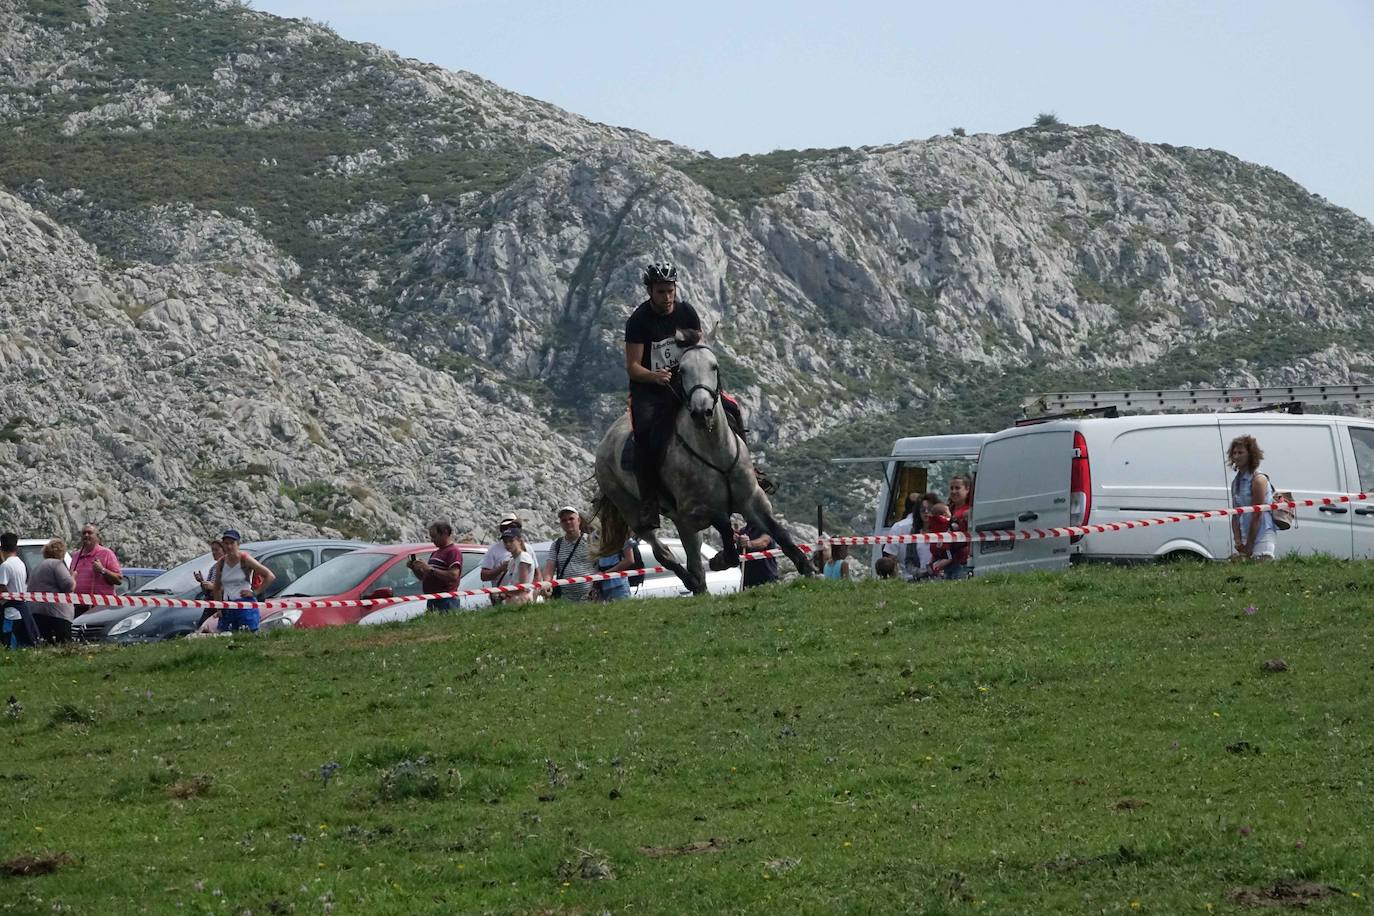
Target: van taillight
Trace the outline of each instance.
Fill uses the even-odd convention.
[[[1081,432],[1075,432],[1073,438],[1073,456],[1071,461],[1070,502],[1070,524],[1075,526],[1088,524],[1091,508],[1091,475],[1088,448]],[[1071,535],[1070,542],[1077,543],[1084,535]]]

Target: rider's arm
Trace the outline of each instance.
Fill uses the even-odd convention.
[[[671,374],[667,369],[656,373],[640,364],[643,357],[645,344],[625,341],[625,362],[627,374],[630,381],[648,384],[667,384]]]

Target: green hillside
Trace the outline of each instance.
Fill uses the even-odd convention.
[[[576,608],[552,604],[389,627],[0,656],[0,695],[14,697],[0,721],[1,775],[12,814],[0,827],[0,861],[55,864],[52,875],[0,878],[0,912],[149,913],[708,912],[1223,912],[1248,895],[1320,896],[1318,912],[1363,911],[1369,887],[1370,630],[1364,597],[1374,580],[1370,567],[1314,560],[1255,567],[1078,568],[1068,574],[929,585],[800,583],[733,597]]]

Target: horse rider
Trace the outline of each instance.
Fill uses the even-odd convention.
[[[624,350],[629,386],[630,415],[636,453],[635,470],[641,504],[641,515],[637,528],[659,528],[662,486],[658,470],[672,435],[680,398],[671,386],[681,352],[676,336],[678,331],[694,332],[699,336],[702,330],[699,315],[691,305],[677,299],[678,269],[668,261],[656,261],[645,268],[642,277],[648,296],[626,320]],[[742,414],[737,401],[722,392],[721,403],[735,432],[743,438]],[[772,484],[760,476],[760,484],[771,492]]]
[[[700,318],[690,304],[677,301],[677,268],[666,261],[658,261],[647,266],[641,276],[649,297],[631,313],[625,324],[625,363],[629,381],[629,406],[636,454],[635,468],[642,513],[635,528],[658,528],[661,510],[659,467],[671,436],[679,401],[670,386],[681,352],[676,341],[678,330],[701,332]]]

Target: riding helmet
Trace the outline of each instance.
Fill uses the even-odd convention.
[[[676,283],[678,279],[677,267],[666,261],[657,261],[648,265],[643,271],[643,281],[646,286],[651,286],[656,283]]]

